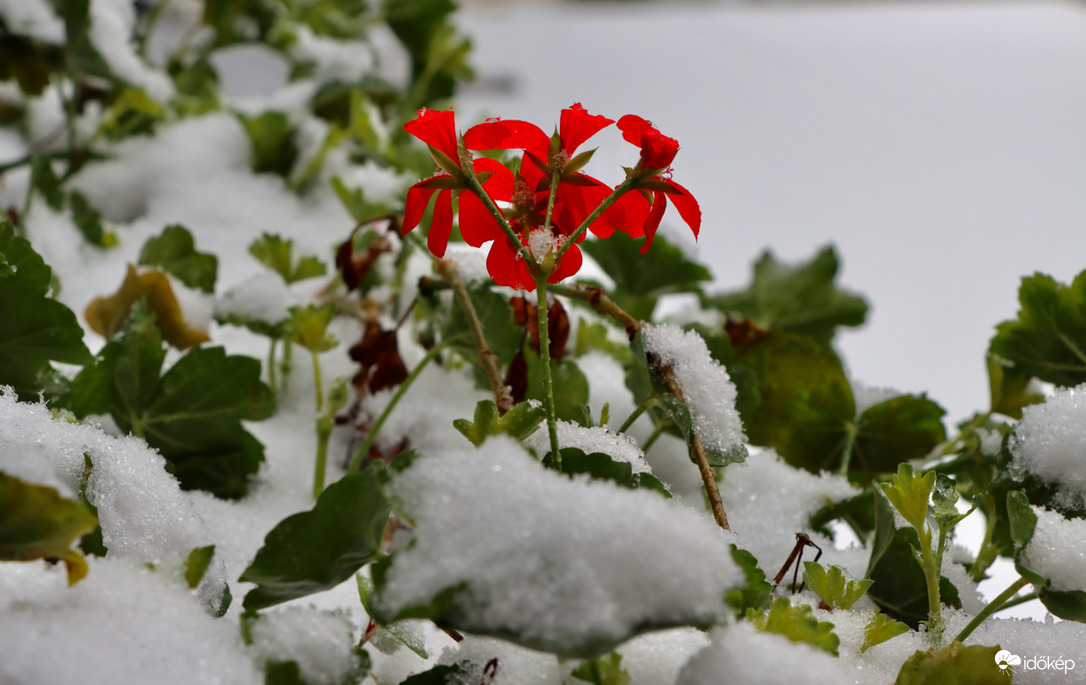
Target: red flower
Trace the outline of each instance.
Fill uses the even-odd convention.
[[[452,230],[452,198],[458,196],[460,228],[465,241],[475,247],[504,234],[481,200],[471,192],[463,193],[469,186],[466,174],[461,165],[453,112],[420,109],[417,118],[404,125],[405,131],[428,144],[439,168],[435,175],[412,186],[407,193],[401,234],[405,234],[418,226],[433,195],[437,193],[427,244],[432,253],[439,258],[444,256]],[[472,161],[473,172],[480,177],[484,189],[491,198],[497,201],[507,201],[512,193],[512,174],[498,161],[483,158]]]
[[[641,148],[641,160],[632,173],[638,178],[635,186],[641,193],[628,193],[624,197],[639,198],[640,212],[643,217],[642,229],[647,238],[641,249],[642,254],[647,253],[657,231],[669,200],[676,208],[683,219],[697,237],[700,229],[701,211],[696,199],[684,187],[670,179],[670,165],[679,150],[678,142],[662,134],[649,122],[635,115],[625,115],[618,122],[618,127],[623,133],[623,138]]]

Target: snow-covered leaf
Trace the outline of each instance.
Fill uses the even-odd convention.
[[[760,630],[781,635],[794,642],[806,643],[835,656],[838,655],[839,638],[833,631],[833,623],[819,621],[813,616],[811,607],[806,605],[792,605],[788,597],[778,597],[766,612],[751,608],[746,610],[746,618]]]
[[[350,474],[323,490],[312,510],[287,517],[274,527],[265,538],[264,544],[238,581],[256,583],[257,587],[247,593],[243,602],[245,610],[259,610],[290,600],[333,588],[349,578],[360,568],[377,557],[390,510],[381,490],[381,474],[375,465],[360,473]]]
[[[616,460],[607,454],[598,452],[587,453],[576,447],[560,448],[562,456],[562,473],[572,477],[583,474],[597,480],[611,481],[623,487],[632,489],[643,488],[657,492],[666,498],[670,498],[671,494],[660,480],[648,472],[635,472],[630,462]],[[549,466],[554,462],[549,452],[543,463]]]

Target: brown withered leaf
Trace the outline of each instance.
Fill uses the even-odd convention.
[[[335,262],[349,292],[358,289],[380,255],[392,250],[392,244],[386,237],[382,236],[371,239],[363,252],[354,253],[354,234],[337,248]]]
[[[209,340],[206,331],[191,327],[185,322],[179,305],[165,272],[155,269],[140,273],[130,263],[124,282],[114,295],[97,298],[89,304],[84,314],[88,323],[94,331],[109,339],[122,330],[134,304],[139,301],[145,301],[149,310],[155,314],[155,320],[164,340],[179,349],[184,350]]]
[[[507,374],[504,380],[505,384],[510,390],[514,403],[519,403],[526,399],[528,388],[528,369],[523,350],[519,350],[515,355],[510,362]]]
[[[357,390],[361,393],[366,389],[370,393],[397,386],[406,379],[408,372],[398,351],[397,333],[395,329],[385,331],[378,323],[367,323],[362,340],[351,347],[349,353],[350,358],[359,363],[361,368],[352,381]]]
[[[733,347],[741,347],[748,344],[754,343],[769,332],[758,327],[752,319],[748,318],[744,320],[735,319],[729,316],[724,325],[724,329],[728,336]]]
[[[570,322],[567,313],[559,301],[555,300],[548,309],[548,326],[550,357],[554,363],[560,362],[564,356],[570,332]],[[520,296],[511,299],[515,323],[526,328],[531,337],[530,347],[534,350],[539,351],[539,340],[538,309],[536,305],[529,304],[524,297]]]

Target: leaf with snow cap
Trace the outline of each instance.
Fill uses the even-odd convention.
[[[1034,384],[1032,376],[1017,367],[994,355],[989,354],[987,358],[991,411],[1016,419],[1021,419],[1024,407],[1044,401],[1044,396]]]
[[[712,280],[712,274],[706,266],[691,259],[677,246],[670,243],[659,233],[655,238],[651,250],[646,254],[640,254],[641,242],[622,234],[617,234],[605,240],[587,240],[581,246],[616,283],[610,294],[611,299],[635,318],[645,320],[650,319],[660,297],[667,294],[695,292],[700,293],[702,284]]]
[[[704,306],[711,306],[744,319],[752,319],[760,329],[807,335],[823,343],[830,343],[838,326],[859,326],[864,322],[868,307],[864,299],[858,295],[838,289],[834,282],[838,268],[838,260],[833,247],[825,247],[809,261],[794,265],[779,263],[770,251],[766,251],[755,265],[752,282],[747,290],[702,298]]]
[[[82,555],[72,548],[72,544],[83,535],[92,531],[97,525],[97,520],[85,506],[78,502],[62,497],[55,488],[30,483],[0,471],[0,561],[27,561],[37,559],[62,560],[67,568],[68,582],[70,586],[86,576],[88,567]]]
[[[1057,385],[1070,387],[1086,382],[1086,270],[1077,276],[1069,287],[1046,275],[1038,273],[1023,279],[1019,290],[1020,308],[1017,319],[1000,323],[990,345],[990,352],[1011,363],[1022,372]]]
[[[264,544],[238,581],[256,583],[257,587],[246,594],[243,604],[247,611],[259,610],[290,600],[333,588],[352,576],[361,567],[377,558],[390,509],[381,491],[382,471],[375,465],[359,473],[349,474],[324,490],[311,510],[289,516],[274,527],[265,538]]]
[[[214,254],[197,252],[192,234],[181,224],[168,225],[159,236],[150,238],[144,245],[140,253],[139,264],[145,266],[159,266],[189,287],[209,293],[213,292],[217,276],[218,259]]]
[[[40,376],[52,370],[51,361],[86,365],[92,358],[83,341],[83,331],[74,314],[64,305],[48,296],[52,275],[51,270],[25,239],[16,235],[13,227],[8,221],[0,221],[0,339],[0,385],[11,385],[22,399],[35,398],[42,387]]]
[[[1086,622],[1086,591],[1075,589],[1053,589],[1051,579],[1038,570],[1042,568],[1030,556],[1029,549],[1035,537],[1039,520],[1038,512],[1063,520],[1059,512],[1046,512],[1031,506],[1024,491],[1013,491],[1008,494],[1006,502],[1011,537],[1015,544],[1015,567],[1020,575],[1034,585],[1038,598],[1052,614],[1063,619]],[[1073,519],[1074,523],[1080,523],[1080,519]]]
[[[671,494],[663,483],[651,473],[645,472],[634,473],[632,463],[613,459],[609,454],[599,452],[587,453],[576,447],[560,448],[562,456],[562,473],[570,477],[583,474],[597,480],[607,480],[629,489],[644,488],[658,493],[667,498],[671,498]],[[552,467],[553,460],[549,452],[543,462],[547,467]]]
[[[894,685],[1000,685],[1009,681],[1007,675],[997,666],[996,655],[1000,646],[988,647],[977,645],[966,646],[955,641],[941,650],[916,651],[901,667]]]

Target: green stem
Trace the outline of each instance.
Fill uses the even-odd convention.
[[[1011,585],[999,595],[995,598],[965,626],[955,639],[962,642],[985,620],[992,614],[1007,605],[1017,592],[1029,582],[1024,578],[1020,578]]]
[[[357,471],[372,448],[378,434],[389,416],[410,387],[429,363],[438,356],[441,351],[455,338],[448,338],[435,345],[420,361],[399,387],[384,410],[371,427],[347,469],[348,472]]]
[[[318,498],[323,490],[325,481],[327,458],[328,445],[334,424],[332,416],[319,416],[316,425],[316,431],[318,439],[315,466],[313,493],[314,500]]]
[[[323,410],[323,385],[319,359],[319,355],[316,351],[310,350],[313,369],[316,397],[316,410],[319,415]]]
[[[853,449],[858,431],[856,424],[850,422],[846,427],[846,433],[843,446],[840,465],[837,471],[838,474],[847,476]]]
[[[672,425],[670,421],[664,421],[657,425],[641,447],[643,453],[647,453],[656,440],[665,432],[670,425]]]
[[[487,193],[475,174],[473,169],[466,169],[464,174],[472,191],[484,205],[494,218],[524,260],[530,271],[534,272],[538,270],[535,260],[528,249],[522,242],[520,238],[512,228],[493,200]]]
[[[920,559],[925,578],[928,598],[928,619],[927,623],[930,643],[934,648],[941,647],[942,635],[941,602],[939,585],[941,561],[941,554],[933,554],[931,547],[931,533],[927,530],[917,530],[920,547]]]
[[[539,350],[543,376],[544,408],[546,412],[548,429],[550,440],[552,458],[555,470],[562,472],[562,463],[557,434],[557,421],[556,416],[550,353],[549,348],[548,308],[547,293],[547,274],[536,275],[536,285],[539,338]]]
[[[618,430],[618,433],[623,433],[627,431],[644,412],[657,402],[657,398],[654,394],[639,404]]]
[[[278,389],[276,381],[275,350],[280,339],[272,337],[270,341],[267,365],[268,367],[268,384],[271,390],[273,397],[278,394]]]

